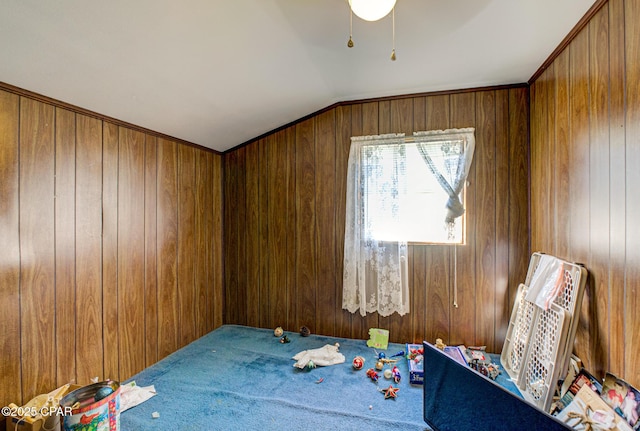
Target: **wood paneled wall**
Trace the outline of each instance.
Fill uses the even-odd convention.
[[[531,86],[531,222],[532,248],[585,264],[590,274],[575,349],[590,370],[602,378],[604,371],[610,371],[636,385],[640,385],[640,320],[638,310],[640,306],[640,194],[636,186],[640,183],[640,36],[640,2],[633,0],[609,0]]]
[[[349,337],[368,338],[368,329],[373,327],[390,328],[392,341],[405,342],[441,339],[448,343],[486,344],[492,349],[501,349],[513,301],[512,295],[525,276],[529,258],[528,217],[528,88],[522,86],[424,95],[342,104],[224,154],[226,307],[225,322],[270,328],[279,326],[296,331],[304,324],[314,333]],[[452,128],[475,127],[477,145],[467,193],[467,244],[463,246],[411,245],[409,255],[411,312],[404,316],[381,317],[374,313],[365,317],[342,310],[342,276],[347,162],[351,136]],[[452,306],[453,280],[457,280],[459,309]]]
[[[221,155],[112,123],[8,91],[0,90],[0,329],[0,405],[25,402],[37,394],[47,392],[67,382],[89,383],[91,377],[125,379],[223,323],[222,259],[222,159]]]

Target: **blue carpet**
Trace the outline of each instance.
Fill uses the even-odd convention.
[[[296,333],[284,332],[292,341],[283,345],[271,330],[231,325],[224,325],[132,377],[139,386],[155,385],[157,396],[121,414],[121,431],[171,430],[379,430],[384,431],[429,429],[423,419],[423,386],[409,384],[407,361],[401,357],[397,364],[402,376],[397,399],[386,399],[378,389],[385,389],[393,382],[381,376],[376,384],[366,376],[366,369],[374,366],[376,358],[374,350],[368,347],[365,340],[354,340],[312,335],[305,338]],[[340,342],[340,351],[346,358],[345,363],[311,370],[299,370],[293,366],[292,356],[303,350],[313,349]],[[359,354],[367,360],[363,369],[357,372],[351,367],[352,359]],[[388,356],[405,349],[405,345],[391,344],[385,352]],[[154,420],[151,415],[157,411],[161,416]],[[323,383],[315,383],[322,378]]]

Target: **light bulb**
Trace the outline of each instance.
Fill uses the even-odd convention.
[[[396,0],[349,0],[350,7],[355,14],[362,19],[368,21],[376,21],[386,16],[395,7]]]

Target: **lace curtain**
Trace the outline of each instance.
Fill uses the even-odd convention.
[[[354,313],[358,311],[363,317],[367,313],[378,312],[380,316],[388,316],[396,312],[402,316],[409,312],[408,264],[407,259],[407,239],[397,241],[403,228],[398,224],[401,202],[406,200],[407,187],[405,134],[389,134],[377,136],[352,137],[348,165],[342,308]],[[475,143],[473,128],[415,133],[411,141],[417,143],[423,160],[448,195],[446,223],[450,229],[464,210],[459,195],[464,186],[471,162]]]
[[[378,220],[388,220],[396,218],[401,197],[406,188],[406,178],[404,174],[406,158],[403,146],[405,134],[392,134],[377,136],[353,137],[349,156],[347,188],[343,286],[343,308],[353,313],[359,311],[362,316],[377,311],[380,316],[388,316],[396,312],[403,315],[409,312],[408,267],[407,258],[407,242],[380,239],[381,226],[376,225],[376,220],[366,216],[372,212],[380,216]],[[385,157],[383,153],[391,151],[392,157]]]
[[[457,218],[464,214],[464,208],[459,196],[464,187],[472,161],[475,145],[474,128],[465,128],[463,129],[455,129],[420,132],[414,132],[414,139],[418,144],[418,148],[423,159],[430,170],[449,197],[446,203],[447,213],[445,220],[446,227],[451,237]],[[441,163],[436,163],[436,160],[441,160]]]

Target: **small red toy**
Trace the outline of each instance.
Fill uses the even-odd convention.
[[[352,364],[354,369],[357,370],[359,370],[363,368],[365,360],[362,356],[356,356],[353,360]]]
[[[379,377],[377,372],[372,368],[369,368],[366,373],[366,374],[372,381],[377,382]]]

